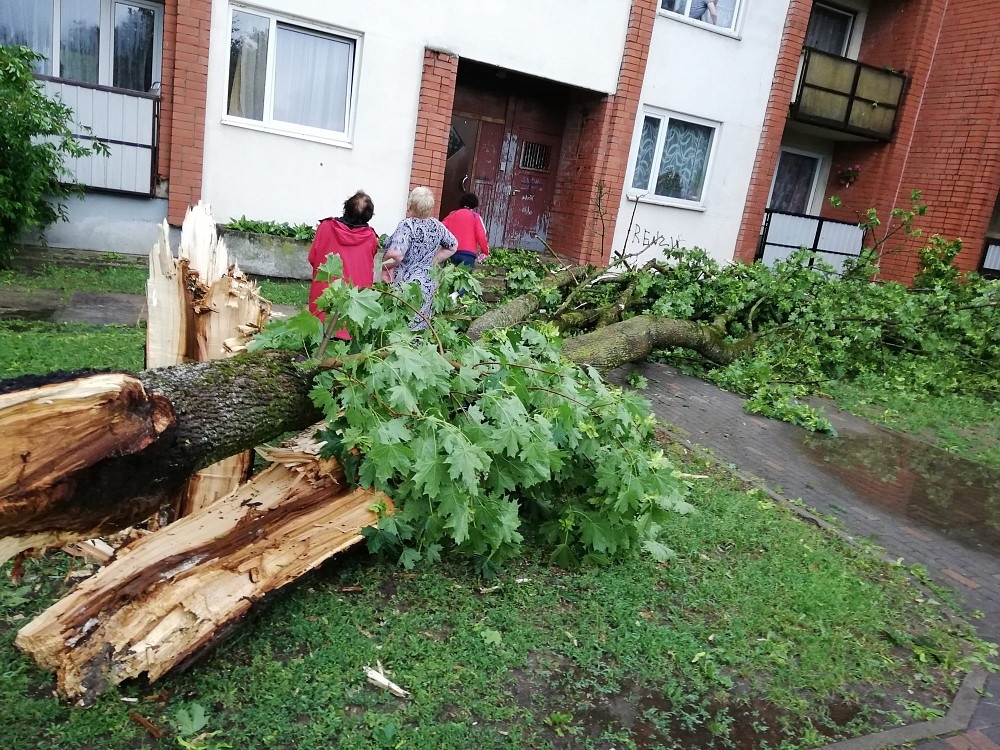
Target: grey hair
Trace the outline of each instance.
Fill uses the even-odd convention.
[[[420,186],[413,189],[409,194],[407,206],[409,211],[415,216],[419,218],[429,218],[435,205],[435,200],[433,192],[427,187]]]

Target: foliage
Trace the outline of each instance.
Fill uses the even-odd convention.
[[[650,445],[655,421],[641,397],[608,387],[596,372],[584,371],[560,358],[555,329],[526,327],[499,333],[478,344],[467,339],[450,320],[436,317],[432,330],[416,335],[407,327],[421,301],[420,287],[357,289],[336,278],[317,303],[328,315],[327,335],[307,312],[269,328],[254,343],[255,348],[286,347],[335,358],[333,367],[318,376],[312,397],[327,417],[328,429],[322,436],[356,483],[385,491],[398,504],[397,514],[383,517],[368,540],[371,550],[394,549],[407,568],[421,560],[436,561],[446,547],[474,557],[484,572],[492,573],[521,547],[523,519],[528,519],[555,548],[551,556],[556,563],[601,562],[640,550],[665,560],[671,552],[657,540],[671,513],[688,510],[668,459]],[[321,270],[321,278],[340,277],[340,259],[334,255]],[[350,343],[328,338],[341,325],[353,336]]]
[[[66,219],[66,207],[60,200],[70,195],[74,189],[69,183],[70,173],[63,165],[66,158],[109,153],[106,145],[96,140],[87,148],[75,140],[71,127],[73,111],[61,102],[47,98],[32,74],[33,64],[43,56],[25,47],[0,45],[0,204],[0,268],[10,264],[19,237],[26,231],[41,231],[54,222]]]
[[[242,216],[238,219],[234,219],[224,226],[227,229],[255,234],[260,234],[311,242],[315,236],[316,228],[307,224],[290,225],[286,222],[279,222],[268,220],[252,220]]]
[[[521,249],[494,248],[482,263],[485,272],[489,273],[492,269],[505,269],[505,276],[506,288],[505,299],[517,296],[533,289],[542,278],[557,266],[553,263],[542,260],[537,252]]]

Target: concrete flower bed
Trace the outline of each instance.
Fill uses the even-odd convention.
[[[240,267],[244,272],[256,275],[292,279],[311,279],[311,268],[308,261],[308,254],[311,243],[307,241],[233,230],[220,225],[218,229],[220,235],[225,241],[230,254],[237,259]]]

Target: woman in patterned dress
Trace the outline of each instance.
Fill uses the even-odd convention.
[[[393,271],[393,284],[397,287],[412,281],[418,282],[423,296],[423,302],[420,312],[423,317],[416,317],[410,324],[411,330],[421,330],[426,328],[437,283],[431,279],[430,270],[432,265],[447,259],[457,251],[457,241],[454,235],[439,221],[431,216],[435,203],[433,192],[428,187],[416,187],[409,193],[407,217],[401,221],[386,244],[384,267]]]

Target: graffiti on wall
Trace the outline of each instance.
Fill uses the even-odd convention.
[[[643,250],[655,248],[667,249],[680,247],[681,239],[665,235],[657,229],[644,226],[634,221],[628,229],[627,245],[631,248],[637,248]]]

